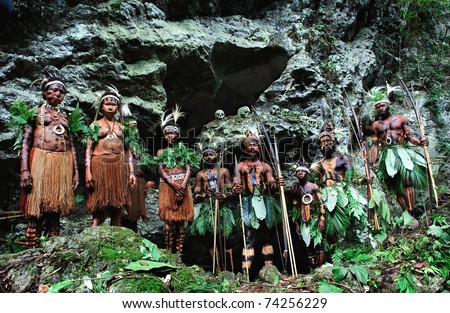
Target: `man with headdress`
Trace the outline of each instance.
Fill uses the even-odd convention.
[[[394,190],[400,207],[414,216],[416,215],[414,209],[416,198],[415,188],[423,187],[427,184],[426,167],[426,160],[419,154],[406,144],[409,142],[416,145],[428,145],[428,141],[425,137],[421,139],[414,135],[405,116],[397,115],[392,115],[389,108],[390,100],[386,98],[375,102],[376,119],[371,126],[371,132],[372,144],[370,152],[372,169],[377,172],[384,180],[389,188]],[[414,228],[418,226],[418,222],[414,218],[414,224],[410,227]]]
[[[291,190],[294,196],[293,204],[294,204],[292,215],[295,220],[297,234],[302,238],[306,245],[308,256],[308,262],[310,267],[314,268],[323,264],[324,260],[324,253],[322,244],[322,240],[325,230],[325,208],[322,197],[318,185],[309,181],[310,170],[304,163],[298,163],[295,167],[295,176],[299,180],[292,185]],[[319,206],[319,210],[313,210]]]
[[[334,126],[330,121],[324,125],[323,131],[319,135],[319,141],[320,147],[323,157],[320,161],[318,166],[320,191],[322,195],[326,207],[324,220],[325,226],[324,239],[331,243],[335,243],[339,237],[345,236],[352,220],[360,227],[365,227],[367,221],[365,218],[365,209],[364,205],[367,201],[363,195],[359,195],[355,199],[353,195],[358,193],[350,183],[364,183],[365,179],[355,178],[350,170],[352,168],[350,160],[348,156],[336,152],[336,140],[334,132]],[[319,257],[315,259],[316,263],[315,266],[320,267],[326,259],[323,253],[319,253]]]
[[[58,77],[52,76],[43,80],[41,86],[43,98],[46,102],[37,108],[37,115],[30,125],[26,125],[23,130],[23,136],[22,147],[20,151],[20,165],[21,169],[20,184],[22,190],[21,207],[28,220],[28,226],[25,237],[26,247],[38,247],[42,223],[46,222],[46,234],[51,237],[60,235],[60,214],[67,216],[74,209],[74,195],[73,190],[77,187],[79,179],[76,156],[72,135],[66,115],[61,112],[59,106],[66,95],[66,86],[63,80]]]
[[[116,88],[112,88],[104,92],[100,99],[100,104],[93,122],[89,129],[89,136],[87,140],[85,164],[86,168],[86,186],[88,191],[87,200],[87,209],[89,213],[93,215],[91,226],[98,226],[102,224],[108,216],[110,219],[110,225],[115,226],[121,226],[121,217],[125,210],[129,205],[128,187],[134,188],[136,183],[136,174],[132,160],[132,155],[130,149],[124,145],[124,137],[123,126],[120,122],[116,120],[116,115],[119,111],[121,120],[122,118],[120,107],[121,103],[120,96]],[[100,110],[104,117],[98,120],[96,119]]]
[[[216,151],[212,146],[207,146],[202,149],[203,164],[204,168],[195,175],[194,198],[197,203],[198,212],[188,230],[194,234],[205,235],[207,232],[213,234],[220,225],[220,227],[216,234],[222,234],[226,239],[231,233],[235,224],[233,214],[231,210],[228,206],[226,200],[232,196],[232,183],[228,169],[220,166],[220,162]],[[220,256],[224,257],[223,250],[219,251],[210,250],[213,257],[215,252],[219,252]],[[224,244],[220,235],[215,241]],[[220,259],[218,255],[216,259]]]
[[[240,181],[235,177],[233,191],[237,194],[242,194],[243,219],[246,229],[245,231],[246,245],[243,249],[242,256],[242,269],[244,274],[248,274],[255,255],[254,251],[256,230],[263,235],[263,244],[262,253],[265,264],[273,264],[273,259],[274,253],[270,229],[281,220],[281,208],[274,198],[270,196],[270,191],[276,192],[279,187],[284,184],[283,177],[280,176],[277,181],[273,175],[273,171],[270,165],[260,160],[261,152],[260,139],[249,132],[246,132],[246,136],[242,142],[247,156],[245,160],[238,163],[235,172],[239,173]]]
[[[159,191],[159,216],[161,220],[165,222],[164,231],[166,248],[172,253],[175,240],[175,250],[177,254],[182,254],[185,237],[185,221],[193,221],[194,213],[194,208],[191,188],[189,182],[191,175],[191,167],[195,167],[199,164],[192,164],[193,159],[191,159],[192,153],[195,155],[195,151],[186,147],[182,143],[178,143],[178,139],[180,134],[180,128],[177,122],[179,117],[184,116],[184,112],[180,112],[180,108],[176,106],[172,113],[168,115],[162,114],[161,121],[162,133],[164,138],[167,143],[167,147],[157,151],[156,155],[158,163],[157,169],[160,176]]]
[[[147,218],[145,203],[147,191],[146,190],[146,183],[144,177],[144,173],[143,169],[139,164],[144,149],[140,141],[139,132],[137,126],[137,122],[135,118],[131,116],[125,118],[124,127],[125,146],[131,151],[134,171],[136,175],[136,184],[134,188],[128,188],[130,202],[128,207],[126,207],[125,213],[122,217],[122,226],[129,228],[136,232],[137,232],[137,222],[140,217],[145,223]]]

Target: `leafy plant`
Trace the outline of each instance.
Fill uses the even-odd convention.
[[[16,99],[9,109],[10,116],[10,120],[8,123],[8,127],[17,131],[17,136],[16,140],[13,145],[13,150],[19,154],[22,143],[23,137],[23,128],[27,126],[31,126],[35,117],[37,116],[37,112],[28,105],[25,100],[20,99]]]
[[[143,238],[143,246],[140,246],[140,250],[143,255],[143,259],[129,263],[125,268],[126,269],[134,271],[150,271],[154,269],[165,268],[175,268],[177,267],[169,263],[163,262],[159,262],[161,255],[159,250],[157,246],[148,240]]]
[[[79,107],[78,103],[75,108],[68,116],[69,128],[72,134],[78,137],[84,138],[87,134],[89,129],[85,121],[85,117]]]
[[[82,141],[85,144],[88,138],[94,142],[98,142],[98,133],[99,135],[100,126],[98,122],[93,122],[89,127],[86,134]]]
[[[155,173],[159,164],[163,164],[169,168],[172,168],[176,165],[185,166],[185,164],[189,164],[193,170],[199,169],[200,164],[200,160],[198,154],[195,150],[190,148],[186,146],[181,142],[171,148],[165,149],[159,156],[155,156],[144,153],[138,165],[143,165],[149,168]]]
[[[321,280],[323,281],[320,281],[320,285],[318,289],[318,292],[321,293],[342,293],[343,291],[344,290],[340,288],[331,284],[325,280]]]
[[[62,289],[75,283],[73,282],[75,281],[67,280],[66,281],[60,282],[53,285],[48,289],[46,293],[54,293],[58,292]]]
[[[410,272],[406,272],[403,268],[402,270],[402,274],[401,276],[397,278],[398,283],[397,283],[396,287],[400,292],[405,293],[414,293],[417,291],[416,290],[413,278]]]

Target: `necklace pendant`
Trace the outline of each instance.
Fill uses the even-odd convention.
[[[54,133],[58,135],[62,135],[65,131],[65,128],[61,125],[55,125],[53,128]]]
[[[110,141],[114,139],[114,136],[112,134],[108,134],[106,138],[106,139]]]

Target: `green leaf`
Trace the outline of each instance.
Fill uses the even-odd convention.
[[[367,199],[367,198],[360,193],[359,192],[354,186],[351,185],[347,187],[350,191],[351,196],[360,203],[360,204],[364,206],[368,204]]]
[[[154,261],[159,261],[161,256],[160,250],[159,249],[156,244],[153,243],[147,239],[144,238],[142,242],[143,242],[144,246],[141,246],[141,251],[144,255],[144,259],[148,259],[149,258]]]
[[[380,192],[376,189],[373,189],[372,196],[373,201],[375,202],[377,206],[380,206],[381,202],[381,196]]]
[[[364,253],[360,254],[359,254],[354,258],[352,259],[356,262],[365,262],[373,259],[372,258],[371,256]]]
[[[311,239],[311,230],[310,223],[301,223],[300,230],[301,228],[301,235],[304,242],[307,247],[310,245]]]
[[[349,267],[350,271],[355,275],[358,280],[359,281],[364,284],[367,284],[368,274],[368,272],[366,268],[365,268],[361,265],[355,264],[351,264]]]
[[[344,290],[340,288],[330,284],[327,281],[323,280],[321,282],[320,280],[320,285],[318,289],[319,293],[342,293],[343,291]]]
[[[73,284],[75,283],[72,281],[64,281],[53,285],[48,289],[46,293],[55,293],[64,288]]]
[[[432,225],[428,227],[427,234],[434,236],[438,238],[439,238],[445,235],[446,234],[443,230],[442,227],[436,225]]]
[[[396,167],[396,157],[394,151],[391,149],[387,149],[386,160],[385,159],[386,169],[389,176],[394,177],[395,175],[398,171]]]
[[[383,232],[375,235],[374,234],[374,239],[378,242],[382,242],[387,238],[387,234]]]
[[[138,261],[132,262],[128,264],[125,268],[126,269],[136,271],[149,271],[153,269],[168,267],[169,268],[175,268],[177,267],[168,263],[159,262],[144,260],[140,260]]]
[[[413,170],[414,168],[414,164],[409,154],[403,146],[398,146],[397,148],[397,152],[405,168],[409,170]]]
[[[337,203],[338,191],[333,188],[329,186],[326,186],[324,190],[323,197],[325,204],[328,210],[331,212],[335,209]]]
[[[255,188],[254,193],[251,199],[252,205],[254,209],[256,216],[259,220],[264,220],[266,216],[266,209],[263,197],[260,193],[259,189],[257,188]]]
[[[410,212],[404,211],[401,216],[403,220],[403,225],[405,226],[409,226],[413,225],[414,221],[414,218],[408,213]]]
[[[348,269],[344,267],[340,266],[333,266],[332,270],[333,278],[336,282],[342,281],[346,276],[348,272]]]

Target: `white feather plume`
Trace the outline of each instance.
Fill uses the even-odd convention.
[[[172,109],[173,120],[176,124],[177,122],[177,120],[181,117],[185,117],[187,113],[185,112],[181,112],[181,105],[180,107],[177,103],[175,106],[176,107]]]

